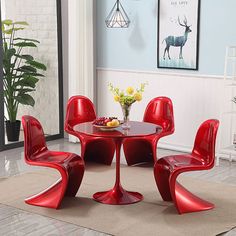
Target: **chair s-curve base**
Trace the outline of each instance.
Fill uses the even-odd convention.
[[[179,214],[202,211],[213,209],[215,207],[214,204],[200,198],[189,191],[176,181],[175,186],[175,197],[176,195],[175,201]]]
[[[57,170],[60,172],[62,177],[56,181],[57,182],[53,184],[43,191],[37,194],[26,199],[25,198],[25,203],[32,205],[50,208],[58,209],[62,201],[64,196],[73,197],[75,196],[81,184],[83,178],[84,172],[84,166],[83,162],[80,157],[75,155],[72,159],[68,162],[63,165],[67,166],[64,168],[60,166]]]
[[[25,198],[25,203],[32,205],[50,208],[54,208],[57,209],[60,203],[60,197],[58,194],[58,192],[63,192],[62,179],[61,177],[58,181],[43,191],[26,199]]]
[[[161,159],[156,162],[156,163],[154,167],[154,175],[157,186],[163,200],[166,201],[173,201],[179,214],[209,210],[213,208],[214,208],[214,204],[211,203],[200,198],[192,193],[184,187],[177,181],[176,180],[178,176],[181,173],[178,173],[172,170],[167,166],[163,164],[165,159]]]

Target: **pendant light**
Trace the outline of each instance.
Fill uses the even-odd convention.
[[[119,0],[116,0],[116,2],[111,11],[107,17],[105,21],[107,27],[110,28],[128,28],[130,21],[127,14],[126,13],[124,9]]]

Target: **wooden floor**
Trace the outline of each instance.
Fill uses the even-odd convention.
[[[71,224],[27,212],[11,207],[0,204],[0,236],[21,236],[25,235],[32,236],[58,236],[56,235],[65,236],[104,236],[109,234],[107,234]],[[20,148],[7,151],[0,152],[0,177],[7,177],[20,174],[27,172],[42,169],[39,167],[33,167],[25,164],[23,154],[23,148]],[[236,162],[232,162],[221,160],[220,165],[208,171],[194,172],[186,173],[185,175],[193,176],[197,178],[215,182],[220,182],[230,184],[236,187]],[[61,139],[56,141],[48,142],[49,148],[53,150],[74,152],[76,153],[80,153],[80,144],[67,143],[69,142],[65,139]],[[173,154],[179,154],[176,152],[160,149],[158,151],[158,156],[160,157]],[[230,232],[220,235],[229,236],[236,236],[236,229],[232,229]],[[124,156],[120,161],[125,164]]]

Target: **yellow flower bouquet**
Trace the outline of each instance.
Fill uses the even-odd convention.
[[[147,84],[148,83],[141,83],[140,88],[137,88],[136,90],[132,87],[128,87],[125,92],[116,87],[114,87],[110,82],[108,85],[109,90],[112,92],[115,101],[120,103],[122,110],[124,118],[124,124],[122,125],[123,129],[129,129],[130,127],[129,122],[129,117],[131,106],[131,105],[137,101],[139,101],[138,102],[142,100],[142,95]]]

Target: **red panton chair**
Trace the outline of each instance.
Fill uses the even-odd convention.
[[[25,200],[25,202],[29,204],[43,207],[54,208],[58,208],[64,196],[69,196],[74,197],[79,189],[83,177],[84,171],[84,163],[80,156],[72,153],[64,152],[51,151],[47,148],[44,135],[43,130],[39,121],[31,116],[23,116],[22,121],[24,132],[24,152],[25,160],[29,165],[42,166],[56,169],[60,172],[61,178],[53,185],[48,188],[44,191]]]
[[[180,184],[176,180],[178,175],[184,172],[191,171],[207,170],[213,168],[214,164],[215,154],[215,143],[219,122],[218,120],[212,119],[213,120],[208,120],[202,123],[198,130],[195,140],[194,146],[191,154],[181,155],[177,155],[167,156],[160,159],[155,163],[154,170],[154,174],[157,186],[162,197],[164,201],[173,201],[179,214],[207,210],[214,208],[214,204],[208,202],[194,195],[186,189]]]
[[[76,125],[80,123],[93,121],[96,119],[96,115],[95,108],[93,104],[87,97],[81,96],[74,96],[69,99],[67,105],[67,110],[65,124],[65,131],[79,138],[81,145],[81,157],[86,161],[92,161],[105,164],[107,165],[111,165],[114,155],[115,150],[115,146],[112,140],[107,138],[97,137],[93,137],[86,135],[77,133],[73,128]]]
[[[153,135],[144,137],[139,137],[125,140],[123,144],[124,152],[126,159],[128,165],[132,165],[144,162],[151,162],[149,161],[155,162],[157,159],[156,151],[157,145],[158,140],[162,137],[172,134],[174,131],[174,122],[173,107],[171,99],[167,97],[156,97],[150,101],[146,108],[144,115],[143,121],[156,124],[162,126],[162,132],[158,134]]]

